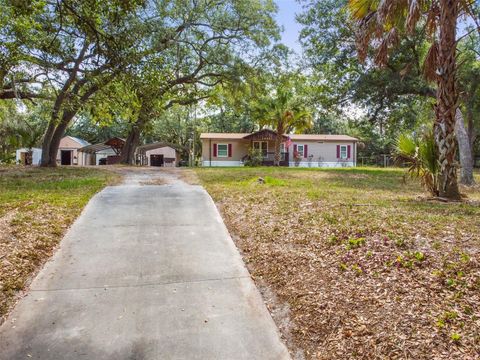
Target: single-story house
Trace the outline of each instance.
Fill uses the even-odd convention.
[[[180,154],[175,145],[170,144],[163,142],[156,142],[154,143],[148,144],[140,146],[137,149],[136,157],[138,165],[156,166],[171,167],[175,167],[179,166],[180,158]]]
[[[356,166],[357,152],[357,139],[346,135],[300,134],[290,134],[282,137],[280,166],[321,167],[351,167]],[[202,144],[202,166],[242,166],[248,157],[249,149],[253,148],[261,151],[263,155],[263,165],[273,165],[275,151],[274,146],[277,134],[274,130],[264,129],[253,133],[202,133],[200,137]]]
[[[90,144],[86,141],[77,137],[69,136],[64,136],[60,141],[59,148],[57,154],[57,164],[62,165],[78,165],[78,150]],[[38,148],[34,148],[30,149],[23,148],[16,151],[16,163],[24,165],[39,165],[41,158],[42,154],[42,150]]]

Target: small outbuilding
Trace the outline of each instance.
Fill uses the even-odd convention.
[[[171,167],[175,167],[179,166],[180,158],[180,153],[175,145],[163,142],[157,142],[148,144],[137,147],[136,160],[137,164],[141,165],[152,166]]]
[[[56,159],[59,165],[79,165],[78,156],[78,150],[83,147],[88,146],[89,142],[79,138],[71,136],[65,136],[60,141]],[[36,148],[26,149],[28,148],[24,148],[16,150],[16,163],[23,165],[39,165],[42,157],[42,149]]]
[[[16,162],[17,164],[26,165],[39,165],[41,160],[42,150],[39,148],[32,148],[28,149],[26,148],[16,149]]]
[[[78,150],[83,147],[88,146],[90,143],[82,139],[76,137],[70,136],[66,136],[61,139],[57,156],[57,164],[64,165],[78,165]]]

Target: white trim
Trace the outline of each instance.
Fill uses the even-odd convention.
[[[262,143],[266,143],[266,154],[267,156],[268,154],[269,148],[268,141],[264,141],[263,140],[259,141],[253,141],[253,148],[255,149],[255,145],[254,145],[255,143],[259,143],[260,145],[259,150],[262,151],[262,154],[264,157],[265,155],[263,155],[263,150],[261,144]]]
[[[348,159],[348,145],[340,145],[340,158],[341,160],[345,160]],[[345,150],[345,157],[342,157],[342,148],[346,149]]]
[[[289,167],[312,167],[317,168],[315,167],[330,168],[353,167],[356,165],[353,161],[349,161],[327,162],[322,162],[310,161],[312,162],[306,161],[300,161],[297,166],[295,162],[289,162]]]
[[[305,156],[305,144],[298,144],[297,142],[296,147],[298,149],[296,149],[299,154],[303,159]],[[300,154],[299,147],[300,146],[302,147],[302,151]]]
[[[354,166],[357,166],[357,144],[355,141],[353,145],[354,152],[353,156]]]
[[[208,166],[215,167],[220,167],[239,166],[243,166],[243,163],[240,161],[215,161],[203,160],[202,165],[206,167],[210,167]]]
[[[228,145],[230,144],[226,143],[217,143],[217,156],[215,157],[220,158],[228,158],[229,156]],[[224,155],[220,156],[219,151],[219,146],[221,145],[225,145],[227,147],[226,151],[226,155]]]

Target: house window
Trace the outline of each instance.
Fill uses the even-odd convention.
[[[340,158],[343,159],[347,159],[347,146],[345,145],[341,145],[340,148]]]
[[[286,151],[285,147],[285,143],[281,143],[281,145],[280,149],[281,153],[285,153]]]
[[[218,144],[217,147],[217,157],[228,157],[228,144]]]
[[[261,150],[263,156],[267,156],[268,152],[268,142],[266,141],[254,141],[253,144],[254,149],[257,150]]]
[[[304,155],[304,145],[297,145],[297,151],[299,156],[303,157]]]

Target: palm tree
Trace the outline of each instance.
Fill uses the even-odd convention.
[[[381,67],[387,64],[389,50],[397,44],[402,33],[412,33],[418,24],[423,24],[432,40],[432,44],[427,54],[424,65],[425,74],[428,79],[435,81],[437,86],[435,112],[436,116],[434,127],[435,140],[438,151],[438,159],[440,167],[439,180],[439,196],[451,199],[460,199],[460,194],[458,190],[456,156],[457,146],[455,138],[455,116],[458,105],[458,93],[456,85],[456,30],[458,18],[462,14],[472,14],[471,6],[473,0],[349,0],[349,9],[352,16],[358,23],[357,47],[360,60],[365,60],[370,42],[379,43],[374,62]]]
[[[408,174],[412,177],[419,178],[423,186],[430,192],[432,196],[438,196],[438,183],[439,165],[437,160],[438,156],[433,131],[432,129],[424,129],[420,131],[419,136],[415,137],[410,134],[406,133],[400,135],[397,141],[395,150],[396,160],[400,163],[406,165],[408,169]]]
[[[288,82],[277,87],[275,96],[263,100],[259,106],[258,112],[259,124],[262,128],[266,126],[273,128],[276,132],[274,163],[275,166],[279,166],[281,157],[281,145],[284,135],[293,132],[300,132],[313,127],[313,120],[311,114],[302,103],[299,98],[295,93],[294,88]]]

